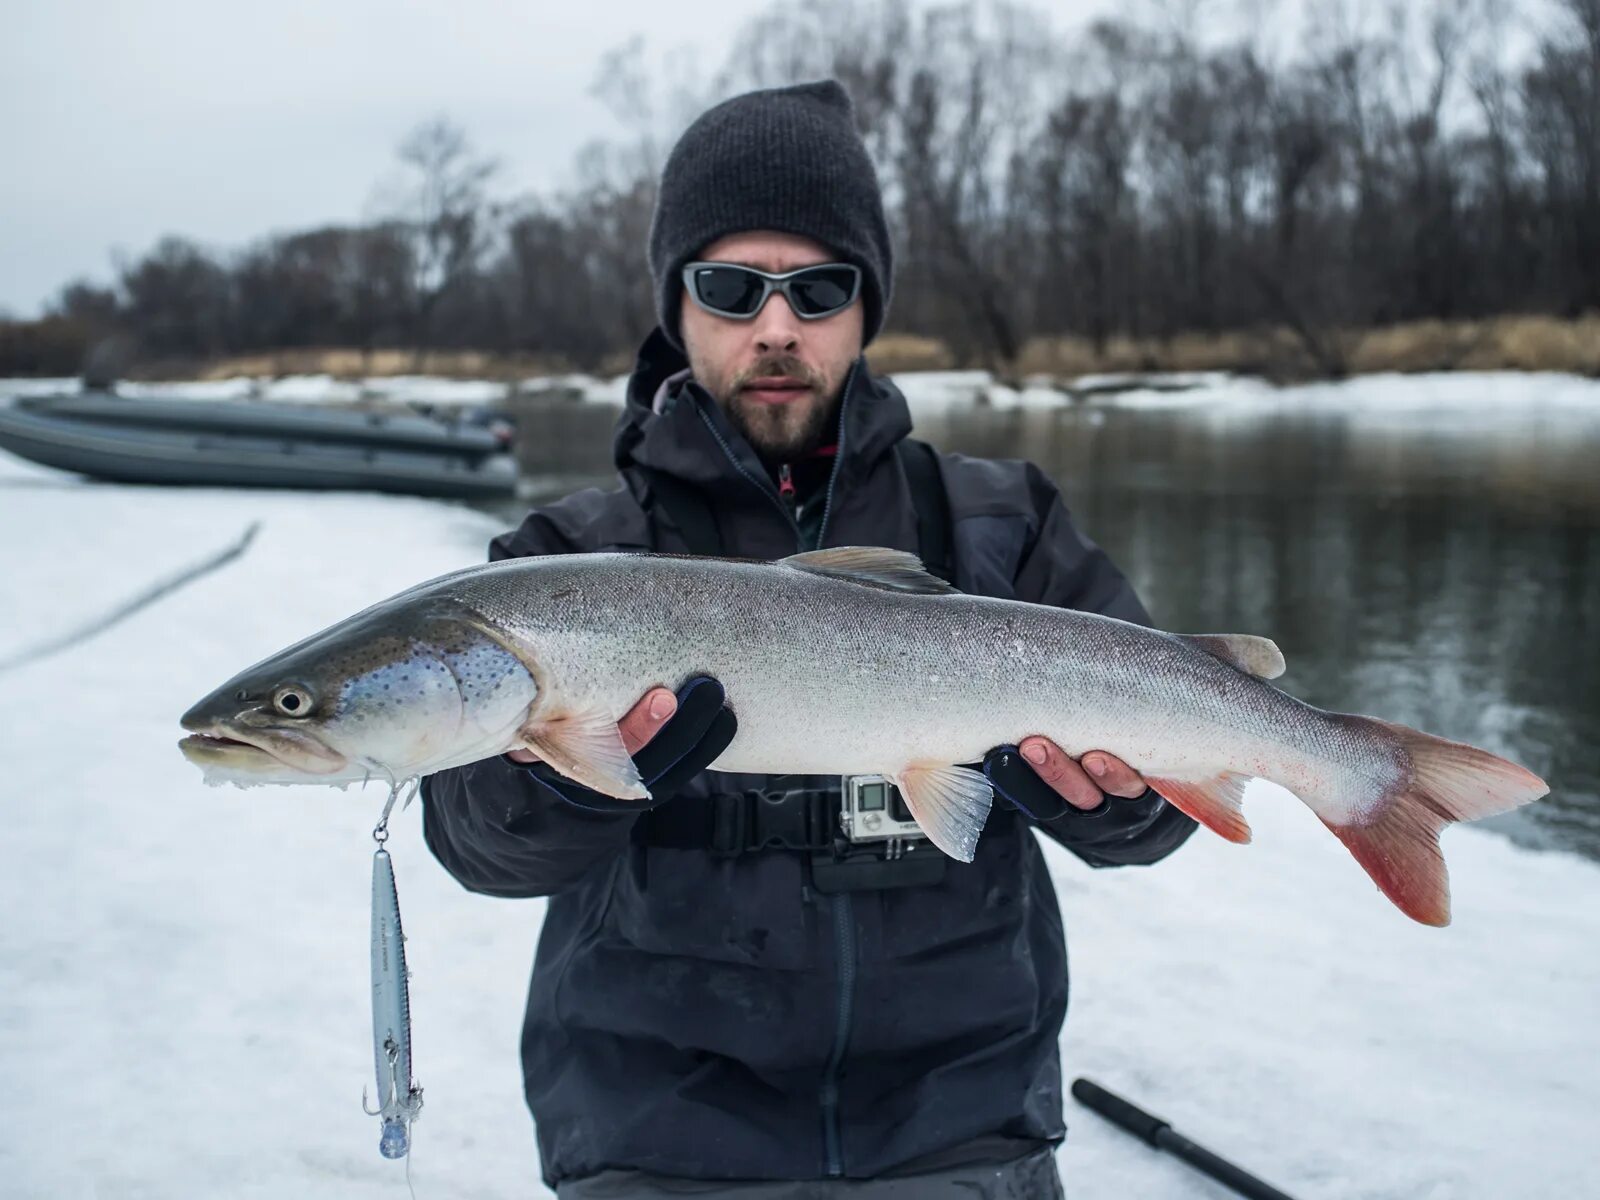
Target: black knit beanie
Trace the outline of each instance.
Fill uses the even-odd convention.
[[[767,229],[811,237],[863,271],[864,345],[880,331],[892,292],[892,253],[876,173],[854,123],[851,101],[839,83],[830,80],[742,94],[707,110],[687,129],[671,152],[661,178],[649,242],[649,257],[661,329],[674,345],[683,348],[679,322],[683,267],[714,241],[731,233]]]

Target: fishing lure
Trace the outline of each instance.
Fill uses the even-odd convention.
[[[383,845],[388,839],[387,822],[400,788],[394,787],[373,836],[378,845],[373,861],[371,927],[371,964],[374,1062],[379,1102],[377,1108],[369,1107],[363,1090],[363,1108],[369,1115],[381,1117],[380,1153],[389,1160],[407,1156],[410,1144],[410,1127],[422,1108],[422,1090],[412,1079],[412,1055],[407,966],[392,860]]]

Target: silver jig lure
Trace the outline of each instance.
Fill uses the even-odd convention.
[[[379,1103],[376,1108],[368,1106],[363,1089],[363,1106],[367,1114],[381,1118],[380,1153],[390,1159],[405,1157],[410,1149],[410,1124],[416,1120],[422,1106],[422,1090],[412,1079],[412,1055],[407,968],[396,886],[391,859],[383,844],[388,840],[387,822],[400,790],[394,786],[372,837],[379,844],[373,859],[371,929],[371,965],[374,1062]]]

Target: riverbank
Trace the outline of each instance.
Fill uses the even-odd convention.
[[[1501,407],[1514,420],[1522,398],[1533,390],[1540,404],[1600,405],[1600,373],[1547,370],[1374,370],[1346,380],[1280,383],[1256,375],[1222,370],[1107,371],[1075,374],[1034,373],[1011,381],[979,369],[886,369],[872,356],[873,369],[891,377],[918,412],[964,406],[1057,408],[1084,405],[1142,406],[1273,404],[1402,411],[1426,407]],[[133,399],[262,400],[288,404],[323,404],[378,408],[400,406],[437,410],[472,408],[514,412],[530,402],[541,410],[577,401],[619,407],[625,400],[628,375],[568,373],[528,375],[509,379],[406,374],[344,378],[328,372],[123,381],[117,392]],[[47,396],[80,391],[79,380],[66,377],[0,378],[0,398]]]
[[[1506,315],[1478,320],[1427,320],[1361,329],[1315,330],[1319,358],[1308,353],[1304,339],[1285,327],[1148,337],[1113,336],[1098,345],[1085,337],[1063,336],[1031,338],[1003,374],[1010,383],[1037,377],[1071,390],[1083,376],[1220,372],[1255,376],[1280,382],[1306,382],[1326,377],[1334,363],[1349,377],[1385,372],[1486,371],[1555,371],[1600,378],[1600,312],[1569,319],[1540,315]],[[261,386],[296,377],[322,377],[339,384],[368,385],[381,394],[400,385],[383,382],[417,378],[494,384],[500,394],[531,379],[575,373],[575,365],[547,355],[501,354],[475,350],[362,349],[347,347],[298,347],[205,359],[134,359],[123,372],[134,383],[257,381]],[[879,336],[867,353],[875,370],[885,373],[968,370],[952,348],[933,338],[892,332]],[[632,366],[632,347],[613,354],[588,373],[610,378],[624,373]]]
[[[9,1197],[172,1195],[386,1197],[404,1193],[403,1168],[377,1156],[377,1124],[358,1107],[371,1073],[367,969],[369,837],[382,794],[317,788],[206,789],[175,749],[177,713],[232,670],[418,579],[477,560],[502,520],[448,504],[373,496],[171,490],[93,485],[0,455],[0,657],[68,628],[229,543],[254,520],[262,530],[244,556],[79,646],[0,675],[0,727],[7,767],[0,865],[0,1123],[0,1174]],[[1380,897],[1337,842],[1297,802],[1258,784],[1246,802],[1256,843],[1238,848],[1204,833],[1155,868],[1094,872],[1047,845],[1072,952],[1074,1000],[1061,1046],[1068,1075],[1089,1074],[1305,1200],[1552,1198],[1591,1194],[1598,1185],[1589,1136],[1600,1085],[1587,1064],[1599,1060],[1600,868],[1569,854],[1530,852],[1478,828],[1447,833],[1456,922],[1442,932],[1411,925]],[[544,904],[468,896],[430,858],[415,809],[396,817],[392,844],[408,936],[419,1078],[427,1093],[411,1169],[418,1196],[525,1197],[542,1191],[515,1052],[527,974]],[[1187,1200],[1202,1186],[1185,1170],[1069,1103],[1061,1167],[1076,1200]]]

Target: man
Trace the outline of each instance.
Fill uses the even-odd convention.
[[[521,1053],[546,1178],[564,1200],[627,1196],[1060,1197],[1053,1150],[1063,1135],[1058,1036],[1068,996],[1062,925],[1034,825],[1095,866],[1155,862],[1193,831],[1122,762],[1098,752],[1075,762],[1042,737],[996,749],[983,766],[1000,791],[971,865],[951,862],[924,844],[905,855],[843,834],[839,778],[773,779],[705,771],[737,729],[716,680],[661,680],[619,723],[653,796],[648,811],[586,791],[523,752],[430,777],[424,786],[426,838],[441,862],[468,888],[497,896],[551,896],[532,978]],[[683,135],[664,170],[649,247],[660,324],[640,353],[614,446],[621,487],[581,492],[540,510],[491,545],[491,557],[623,549],[773,559],[820,546],[878,545],[942,556],[961,590],[1149,620],[1121,574],[1074,528],[1054,486],[1032,465],[937,454],[905,440],[911,425],[903,396],[868,371],[861,352],[881,328],[892,289],[892,256],[876,179],[841,87],[831,82],[746,94],[709,110]]]

